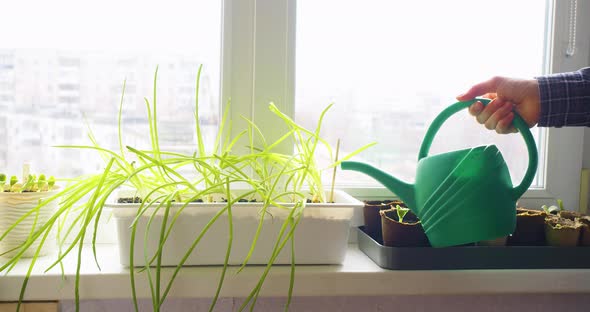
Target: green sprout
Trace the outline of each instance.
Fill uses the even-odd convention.
[[[35,184],[35,177],[33,174],[29,174],[26,182],[22,187],[21,191],[28,192],[32,191]]]
[[[52,190],[55,184],[55,180],[54,176],[50,176],[47,182],[48,190]]]
[[[564,210],[563,203],[564,202],[560,199],[557,199],[557,206],[553,205],[549,206],[549,207],[546,205],[542,205],[542,207],[541,207],[546,214],[548,215],[552,214],[556,214],[559,212]]]
[[[0,192],[4,192],[4,188],[6,183],[6,175],[4,173],[0,173]]]
[[[9,184],[7,186],[7,177],[4,173],[0,173],[0,192],[11,192],[15,193],[24,192],[44,192],[49,190],[48,185],[49,183],[46,178],[46,175],[40,174],[38,178],[35,174],[28,174],[25,180],[26,180],[24,184],[19,183],[16,175],[11,176]],[[51,187],[53,187],[55,180],[52,176],[51,179]]]
[[[19,182],[18,184],[18,178],[14,175],[12,175],[10,181],[10,192],[19,192],[22,190],[22,186]]]
[[[403,223],[403,220],[405,216],[410,210],[411,209],[404,207],[399,206],[401,205],[396,205],[396,209],[398,217],[398,221],[401,223]]]
[[[10,183],[11,188],[14,185],[18,182],[18,180],[17,176],[13,175],[12,177],[11,175]]]
[[[37,183],[37,189],[40,191],[46,191],[48,190],[46,177],[44,174],[40,174]]]

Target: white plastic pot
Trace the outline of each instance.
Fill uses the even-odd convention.
[[[28,212],[37,206],[42,199],[50,197],[56,194],[60,190],[55,190],[47,192],[24,192],[20,193],[4,192],[0,192],[0,235],[4,235],[6,231]],[[44,225],[53,215],[57,208],[58,201],[54,200],[41,208],[24,219],[5,236],[0,242],[0,254],[10,257],[18,252],[18,247],[29,238],[29,235]],[[53,252],[56,248],[56,236],[50,232],[40,251],[39,256],[46,255]],[[24,257],[33,257],[38,247],[41,236],[21,255]]]
[[[363,203],[341,191],[335,191],[334,203],[306,204],[302,217],[294,232],[295,252],[295,264],[339,264],[343,262],[347,247],[353,209],[362,207]],[[176,266],[205,227],[216,213],[225,207],[225,203],[190,203],[179,215],[163,248],[162,259],[162,266]],[[232,206],[233,239],[229,261],[229,265],[240,265],[247,256],[261,218],[262,203],[238,203]],[[229,224],[227,211],[211,226],[183,265],[218,265],[224,263],[229,239]],[[147,260],[152,259],[158,248],[162,223],[164,215],[164,206],[157,211],[148,230],[148,221],[155,210],[156,205],[139,218],[135,226],[136,230],[134,248],[134,266],[144,266]],[[262,229],[253,253],[247,264],[264,264],[268,263],[277,240],[280,230],[288,216],[289,210],[275,207],[269,207],[263,221]],[[130,245],[133,221],[136,217],[140,204],[108,204],[104,208],[111,208],[117,225],[121,264],[130,266]],[[273,263],[278,264],[291,264],[291,243],[288,242]],[[168,225],[179,210],[182,204],[173,204],[169,214]]]

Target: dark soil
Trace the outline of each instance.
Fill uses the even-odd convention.
[[[117,203],[142,203],[142,199],[139,197],[126,197],[124,198],[119,198],[117,201]]]
[[[400,200],[396,200],[390,199],[392,200],[372,200],[364,201],[365,205],[373,206],[378,205],[376,206],[383,205],[393,206],[394,209],[395,207],[395,205],[399,205],[402,207],[406,207],[407,209],[407,205],[401,201]]]
[[[382,224],[381,217],[378,211],[388,209],[395,208],[396,205],[400,205],[402,207],[408,207],[402,201],[396,200],[392,200],[389,199],[385,200],[368,200],[364,201],[363,213],[364,223],[366,231],[370,236],[375,238],[378,242],[382,243]]]
[[[142,203],[142,199],[139,197],[126,197],[124,198],[119,198],[117,199],[117,203]],[[241,199],[237,202],[246,203],[254,203],[259,202],[255,199],[250,200],[246,199]],[[190,202],[192,203],[201,203],[205,202],[203,200],[199,198],[200,199],[195,199]],[[222,202],[227,202],[227,199],[222,199]],[[173,202],[177,202],[174,200],[170,201]]]
[[[123,198],[119,198],[117,199],[117,203],[142,203],[142,199],[139,197],[133,197],[135,198],[130,197],[127,197]],[[248,200],[248,199],[243,198],[238,200],[238,202],[243,203],[256,203],[259,201],[256,199],[252,199]],[[191,201],[191,203],[204,203],[203,199],[198,198]],[[227,202],[229,201],[227,199],[223,198],[220,202],[228,203]],[[312,203],[311,199],[307,199],[307,203]],[[174,200],[172,200],[172,202],[177,202]]]
[[[249,203],[247,202],[254,203],[258,201],[255,199],[247,200],[249,199],[241,198],[243,199],[239,199],[238,202],[243,203]],[[228,202],[228,200],[224,198],[223,197],[222,202]]]
[[[406,214],[402,223],[399,223],[396,208],[391,209],[378,211],[380,212],[382,224],[382,233],[383,245],[393,247],[409,247],[430,246],[428,239],[421,224],[418,221],[417,217],[410,211]]]

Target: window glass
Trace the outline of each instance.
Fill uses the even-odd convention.
[[[200,1],[176,0],[162,1],[119,1],[109,0],[90,2],[58,0],[54,1],[16,1],[3,4],[0,25],[0,132],[4,139],[0,149],[0,168],[17,171],[25,161],[31,162],[36,169],[61,177],[77,175],[101,168],[105,164],[93,153],[51,147],[57,145],[90,144],[86,134],[88,123],[100,145],[112,149],[118,149],[117,117],[124,81],[126,82],[122,123],[124,144],[144,148],[149,147],[145,97],[152,103],[154,73],[158,66],[158,87],[157,91],[159,139],[163,150],[193,150],[195,141],[194,116],[196,78],[199,66],[203,64],[200,89],[200,116],[206,138],[210,140],[215,136],[219,117],[219,101],[221,18],[221,2],[216,0]]]
[[[342,154],[369,142],[378,142],[376,146],[362,153],[359,160],[367,161],[407,181],[413,181],[421,142],[430,123],[443,109],[456,101],[455,97],[473,84],[497,75],[530,78],[543,73],[545,37],[546,1],[529,0],[523,1],[496,0],[492,1],[395,1],[377,0],[358,1],[324,0],[320,1],[297,1],[296,86],[295,119],[311,128],[316,124],[321,109],[334,102],[323,126],[323,136],[335,144],[341,138]],[[524,175],[528,161],[525,143],[520,135],[498,135],[478,124],[466,111],[457,114],[447,121],[438,134],[431,149],[431,154],[492,143],[498,145],[509,166],[513,181],[517,183]],[[340,184],[350,186],[376,185],[375,180],[355,172],[341,171],[338,176]],[[532,128],[535,139],[540,143],[543,133],[538,128]],[[539,186],[539,175],[532,186]]]

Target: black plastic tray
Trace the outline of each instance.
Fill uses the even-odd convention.
[[[358,229],[358,247],[379,266],[386,269],[399,270],[439,270],[462,269],[537,269],[560,268],[590,268],[590,247],[562,247],[540,246],[467,246],[441,248],[423,247],[387,247],[382,245],[367,234],[361,225]]]

